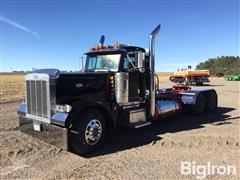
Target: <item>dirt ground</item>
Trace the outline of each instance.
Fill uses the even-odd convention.
[[[18,103],[7,103],[1,104],[0,139],[0,179],[15,178],[19,178],[24,179],[28,178],[55,179],[63,178],[102,179],[196,179],[196,175],[181,175],[180,170],[181,161],[195,161],[197,165],[205,165],[209,162],[214,165],[235,165],[237,168],[237,175],[225,176],[210,175],[206,178],[213,179],[240,179],[240,119],[240,109],[239,105],[240,95],[240,82],[236,82],[226,81],[220,78],[211,78],[211,87],[215,88],[219,97],[219,107],[216,112],[204,115],[199,117],[180,115],[160,121],[161,122],[139,129],[121,129],[111,138],[107,142],[103,149],[87,158],[82,157],[62,150],[25,134],[21,133],[18,129],[17,109]],[[166,80],[160,80],[161,86],[167,86],[172,84]]]

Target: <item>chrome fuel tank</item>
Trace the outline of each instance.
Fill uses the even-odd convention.
[[[154,116],[158,118],[165,117],[171,115],[172,115],[180,110],[180,106],[178,102],[174,100],[161,100],[156,102],[156,116]]]

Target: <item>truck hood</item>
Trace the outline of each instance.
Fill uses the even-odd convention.
[[[56,89],[56,97],[57,101],[60,101],[60,103],[66,103],[72,100],[74,101],[82,99],[92,99],[93,97],[96,99],[100,99],[106,97],[106,96],[108,92],[108,79],[109,73],[107,72],[93,72],[89,73],[60,73],[58,79],[57,77],[55,85]]]

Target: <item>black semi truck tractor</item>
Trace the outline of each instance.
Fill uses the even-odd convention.
[[[57,146],[65,150],[70,150],[78,154],[87,154],[99,148],[104,142],[106,138],[112,134],[119,126],[123,126],[131,128],[139,128],[150,124],[153,122],[177,113],[188,112],[192,114],[200,115],[205,112],[209,112],[214,111],[217,107],[217,95],[214,89],[193,89],[183,86],[174,86],[170,88],[159,89],[159,81],[155,73],[155,39],[160,30],[159,24],[150,35],[150,43],[149,48],[145,48],[121,44],[116,42],[112,45],[104,45],[104,36],[102,36],[98,45],[87,52],[84,71],[75,73],[63,73],[56,69],[44,69],[38,70],[25,76],[25,99],[22,100],[18,110],[20,131],[24,132],[49,143]]]

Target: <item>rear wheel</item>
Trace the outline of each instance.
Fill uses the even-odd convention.
[[[201,114],[205,111],[206,105],[206,99],[204,95],[205,94],[200,93],[197,98],[196,101],[195,105],[191,108],[191,110],[192,114],[196,115],[200,115]]]
[[[73,151],[79,154],[84,155],[96,150],[102,145],[105,139],[106,131],[106,122],[105,118],[103,114],[96,110],[92,110],[85,112],[83,115],[78,117],[76,115],[75,117],[72,129],[76,132],[76,133],[72,135],[70,140],[71,144],[71,147]]]
[[[217,95],[215,91],[210,91],[210,93],[209,91],[207,95],[206,110],[208,112],[214,112],[212,111],[216,110],[217,106]]]

